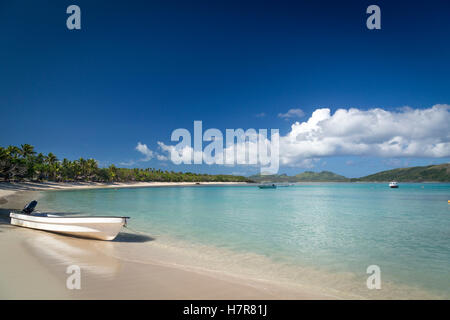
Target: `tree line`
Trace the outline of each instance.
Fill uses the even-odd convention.
[[[11,145],[5,148],[0,146],[0,179],[7,181],[44,181],[67,182],[146,182],[154,181],[161,182],[251,182],[248,178],[242,176],[226,175],[219,175],[199,174],[188,172],[163,171],[158,169],[148,168],[143,169],[139,168],[122,168],[112,165],[103,168],[98,166],[98,162],[94,159],[86,159],[82,158],[75,160],[69,160],[65,158],[61,161],[51,152],[46,155],[42,153],[37,153],[32,145],[26,144],[22,144],[20,147]]]

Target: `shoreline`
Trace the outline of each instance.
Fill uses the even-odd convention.
[[[0,231],[0,255],[5,262],[0,265],[0,299],[184,299],[270,299],[335,299],[336,297],[309,290],[289,287],[278,283],[226,273],[189,263],[186,254],[176,249],[170,248],[147,235],[131,233],[124,229],[114,241],[100,241],[69,237],[52,233],[13,226],[9,224],[9,210],[22,208],[24,203],[36,197],[38,192],[49,190],[68,190],[100,188],[156,187],[169,186],[192,186],[196,183],[156,183],[116,184],[107,185],[103,184],[64,185],[44,184],[23,184],[0,185]],[[82,271],[82,290],[70,290],[66,288],[67,275],[66,268],[74,264],[79,265]],[[246,183],[203,183],[209,185],[238,185]],[[129,252],[133,252],[135,256],[130,256]]]
[[[9,225],[9,209],[22,209],[25,203],[33,199],[38,199],[41,191],[109,188],[191,186],[196,184],[141,183],[130,186],[126,184],[87,184],[72,186],[66,184],[57,186],[42,185],[36,186],[14,184],[7,189],[0,182],[0,250],[0,255],[5,262],[0,265],[0,299],[184,299],[224,299],[228,300],[241,299],[304,299],[424,299],[440,298],[410,287],[384,286],[388,291],[388,297],[381,292],[372,292],[368,295],[355,287],[353,276],[349,274],[331,274],[312,268],[294,267],[273,263],[269,259],[255,254],[240,255],[207,245],[194,246],[165,237],[124,229],[114,241],[101,241],[76,238]],[[79,265],[83,274],[82,290],[67,290],[66,285],[66,267],[74,264]],[[332,284],[343,277],[349,290],[336,290]],[[209,185],[224,185],[211,182]],[[314,277],[318,281],[308,281]],[[403,293],[411,291],[406,297]]]
[[[209,186],[232,185],[246,185],[251,184],[246,182],[119,182],[113,183],[91,182],[0,182],[0,198],[14,193],[18,191],[36,191],[59,190],[90,189],[126,188],[160,187],[167,187],[174,186],[178,187],[187,186]]]

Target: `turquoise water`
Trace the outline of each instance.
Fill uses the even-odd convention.
[[[264,256],[274,262],[316,268],[336,273],[351,273],[366,279],[366,267],[374,264],[380,266],[383,280],[420,288],[450,298],[450,206],[447,202],[450,198],[450,184],[401,184],[400,189],[389,189],[386,184],[338,183],[312,183],[274,189],[261,190],[254,186],[211,186],[81,190],[46,192],[41,200],[42,205],[57,211],[103,215],[123,215],[132,217],[129,223],[130,227],[150,234],[156,238],[167,236],[181,241],[206,245],[241,253],[252,253]]]

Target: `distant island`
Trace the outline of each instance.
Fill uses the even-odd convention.
[[[384,171],[358,178],[350,178],[327,171],[317,172],[307,171],[293,176],[289,176],[285,174],[275,175],[253,175],[249,177],[250,180],[261,183],[270,182],[286,183],[305,182],[385,182],[394,180],[401,182],[423,182],[427,181],[434,182],[450,182],[450,163],[444,163],[446,164],[401,168]]]
[[[249,177],[250,180],[261,183],[268,182],[288,183],[303,182],[348,182],[351,180],[345,176],[339,175],[329,171],[316,172],[308,171],[303,172],[294,176],[289,176],[285,174],[275,175],[253,175]]]
[[[399,168],[391,170],[384,171],[363,177],[356,179],[351,179],[351,181],[362,181],[375,182],[390,181],[395,180],[401,182],[423,182],[427,181],[432,182],[450,182],[450,163],[446,163],[438,165],[420,166],[404,168]]]

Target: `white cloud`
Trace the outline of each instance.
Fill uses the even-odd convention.
[[[295,165],[296,167],[305,168],[311,169],[315,167],[318,162],[319,164],[320,158],[306,158],[308,159],[303,159],[297,162],[296,163]]]
[[[149,149],[146,144],[141,144],[143,143],[139,142],[135,148],[138,152],[142,153],[145,157],[145,158],[138,160],[140,161],[145,162],[155,158],[160,161],[167,161],[168,157],[157,152],[155,152]],[[161,146],[160,142],[157,143],[159,144],[161,148]],[[134,161],[129,161],[132,162],[134,165]],[[168,151],[164,149],[163,149],[163,151]]]
[[[159,160],[168,160],[169,158],[174,159],[179,159],[181,163],[182,162],[187,163],[192,162],[194,158],[193,157],[194,153],[199,155],[198,155],[201,159],[203,156],[203,152],[201,151],[196,151],[194,152],[194,149],[190,146],[186,146],[180,149],[173,145],[167,145],[162,142],[158,141],[157,143],[161,149],[162,150],[167,153],[169,157],[167,157],[163,155],[161,155]]]
[[[144,158],[137,160],[132,160],[120,162],[119,165],[126,166],[132,166],[138,163],[139,162],[145,162],[149,161],[154,158],[155,158],[160,161],[167,161],[168,157],[157,152],[155,152],[150,149],[149,149],[147,145],[140,142],[138,142],[136,147],[134,149],[144,155]]]
[[[160,154],[157,154],[156,156],[157,160],[162,161],[167,161],[168,159],[168,157]]]
[[[292,118],[300,118],[304,116],[305,115],[303,111],[304,110],[298,109],[291,109],[287,111],[289,112],[284,113],[280,113],[279,112],[278,117],[286,119],[286,120]]]
[[[291,130],[286,135],[279,137],[279,153],[281,165],[298,167],[311,168],[318,165],[321,157],[336,156],[373,156],[386,158],[407,157],[428,157],[433,158],[450,157],[450,105],[436,105],[427,109],[416,109],[405,107],[392,112],[379,108],[364,110],[353,108],[336,110],[333,115],[328,108],[316,109],[306,121],[292,123]],[[158,142],[159,147],[170,156],[172,152],[176,152],[178,157],[184,161],[193,159],[193,150],[189,145],[179,150],[174,146]],[[246,148],[245,143],[235,143],[236,154],[238,159],[245,159],[245,155],[254,157],[254,152],[258,148]],[[266,145],[270,143],[268,139],[260,137],[260,143]],[[247,145],[255,147],[256,139],[250,139]],[[347,166],[355,164],[354,162],[347,162]],[[223,152],[228,152],[226,147]]]
[[[133,160],[129,160],[131,161],[121,162],[120,161],[119,165],[124,166],[131,166],[135,164],[135,161]]]
[[[337,110],[333,115],[328,108],[315,110],[308,120],[300,123],[296,122],[291,126],[291,130],[286,136],[280,137],[280,158],[282,164],[290,165],[306,158],[342,155],[363,155],[385,157],[450,157],[450,105],[436,105],[431,108],[421,109],[403,108],[400,112],[387,111],[379,108],[367,110],[362,110],[354,108]]]
[[[255,117],[260,118],[264,117],[267,115],[263,112],[256,114]]]
[[[139,141],[135,149],[139,152],[141,153],[146,157],[143,159],[139,161],[147,161],[151,160],[154,156],[154,152],[148,148],[146,144],[143,144],[140,142]]]

